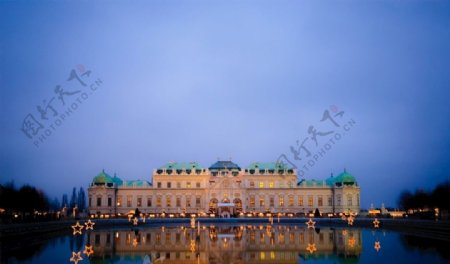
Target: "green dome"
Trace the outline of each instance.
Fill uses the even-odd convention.
[[[335,182],[337,183],[348,184],[355,184],[356,182],[356,180],[354,176],[349,173],[344,169],[344,172],[340,174],[335,178]]]
[[[114,182],[113,178],[109,175],[108,175],[104,170],[100,173],[95,177],[94,176],[93,183],[96,184],[103,184],[114,183]]]
[[[117,177],[115,174],[113,178],[112,176],[112,179],[113,183],[117,185],[117,186],[121,186],[123,184],[123,180],[118,177]]]

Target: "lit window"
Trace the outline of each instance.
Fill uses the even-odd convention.
[[[288,198],[288,205],[291,207],[295,206],[294,205],[294,196],[290,195]]]
[[[272,182],[269,182],[269,188],[273,188],[274,186],[274,182],[270,181]]]
[[[132,207],[132,196],[127,196],[127,207]]]
[[[274,197],[270,197],[270,206],[273,207],[274,207]]]
[[[152,197],[147,197],[147,207],[151,207],[152,205]]]
[[[137,206],[140,207],[142,206],[142,197],[138,197],[137,200]]]
[[[265,182],[261,181],[259,183],[259,188],[264,188],[264,183]]]
[[[264,197],[261,196],[260,199],[259,203],[260,207],[263,207],[264,205]]]
[[[170,196],[166,196],[166,205],[167,207],[171,207],[171,197]]]
[[[162,201],[161,196],[158,196],[157,198],[156,205],[157,207],[161,207],[161,199]]]
[[[250,196],[250,207],[254,208],[255,206],[255,197],[254,196]]]
[[[187,182],[186,184],[186,188],[191,188],[191,182]]]
[[[284,207],[284,196],[281,196],[280,194],[279,199],[279,205],[280,207]]]
[[[303,206],[303,196],[298,196],[298,204],[299,206]]]
[[[191,198],[192,197],[188,196],[186,198],[186,207],[191,207]]]
[[[313,206],[313,196],[308,196],[308,206],[311,207]]]
[[[117,206],[120,207],[122,206],[122,196],[118,196],[117,199]]]

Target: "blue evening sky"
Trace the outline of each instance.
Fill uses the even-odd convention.
[[[304,171],[304,179],[325,179],[332,171],[336,176],[345,169],[356,177],[361,187],[362,206],[395,206],[399,192],[405,189],[432,189],[437,183],[450,179],[450,2],[446,1],[93,1],[1,1],[0,7],[0,182],[15,180],[15,185],[32,184],[59,198],[74,186],[86,188],[94,176],[103,169],[124,179],[151,179],[152,170],[170,161],[196,161],[207,167],[218,159],[230,159],[244,167],[255,161],[275,161],[282,153],[300,169],[338,132],[344,136]],[[305,145],[312,154],[308,158],[303,148],[297,161],[289,147],[297,148],[306,139]],[[320,121],[326,109],[333,116],[343,110],[345,115],[334,117],[339,127],[328,120]],[[317,148],[307,131],[310,126],[317,128]],[[355,122],[349,131],[343,131],[343,124],[351,120]],[[72,112],[62,120],[60,115],[72,107]],[[60,99],[55,91],[58,84],[63,95]],[[48,135],[41,143],[38,138],[47,131]],[[44,120],[36,106],[42,106]],[[103,82],[91,86],[98,78]]]

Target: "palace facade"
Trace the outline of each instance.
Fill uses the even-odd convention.
[[[218,161],[206,169],[196,162],[184,163],[171,162],[153,171],[152,182],[141,180],[124,181],[115,175],[110,177],[104,170],[94,178],[88,189],[89,214],[102,215],[126,215],[138,208],[140,212],[145,214],[175,216],[187,214],[195,214],[226,217],[242,215],[269,213],[280,213],[288,215],[307,214],[313,213],[317,210],[322,214],[335,214],[353,212],[358,213],[360,209],[360,189],[355,178],[345,170],[334,178],[333,174],[324,180],[298,180],[296,170],[289,167],[284,163],[252,163],[247,168],[242,168],[231,161]]]

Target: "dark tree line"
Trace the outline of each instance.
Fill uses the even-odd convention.
[[[52,217],[63,208],[66,208],[67,215],[71,215],[72,209],[76,207],[76,212],[83,212],[86,208],[86,195],[84,190],[81,186],[78,191],[74,186],[71,198],[69,203],[67,194],[63,195],[61,204],[57,198],[51,199],[41,190],[29,185],[25,185],[19,188],[15,187],[13,182],[4,184],[0,184],[0,216],[4,222],[27,220],[36,220]]]
[[[403,191],[399,198],[399,206],[405,210],[410,210],[414,212],[423,211],[434,211],[435,208],[438,208],[440,213],[444,212],[448,213],[450,209],[450,182],[445,182],[436,186],[433,191],[428,192],[423,190],[416,190],[414,193],[409,191]]]
[[[48,212],[50,205],[48,198],[44,192],[34,187],[29,185],[25,185],[18,189],[14,185],[13,183],[9,183],[4,185],[0,185],[0,208],[6,211],[2,213],[6,216],[12,216],[16,218],[25,219],[30,219],[37,218],[39,213]]]

